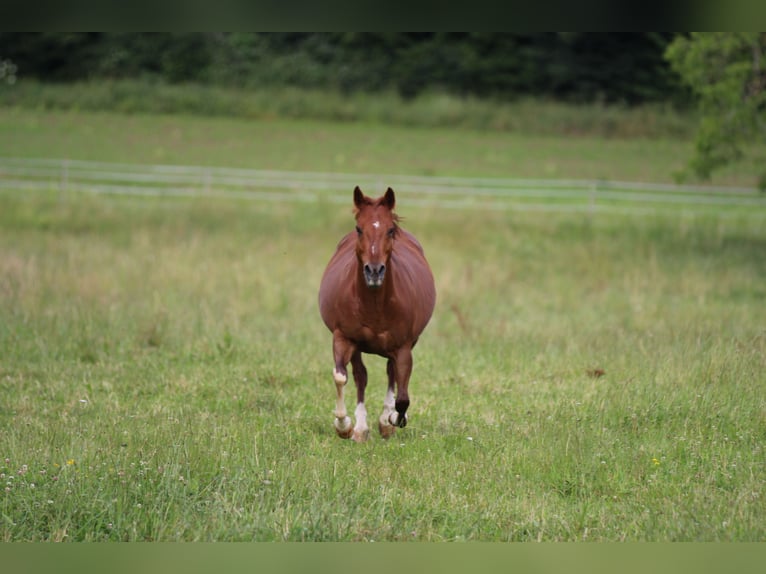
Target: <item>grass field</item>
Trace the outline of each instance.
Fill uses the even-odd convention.
[[[501,541],[763,541],[766,537],[766,456],[766,230],[756,208],[692,215],[679,208],[654,216],[409,208],[407,189],[396,189],[404,226],[419,237],[433,266],[438,296],[436,313],[415,352],[409,425],[386,442],[374,433],[363,446],[336,438],[333,428],[334,393],[330,339],[315,305],[319,279],[339,237],[351,226],[350,205],[262,202],[231,199],[110,197],[57,193],[54,185],[48,193],[3,189],[0,201],[0,540],[94,541],[180,540]],[[283,121],[264,122],[4,109],[0,111],[0,155],[299,170],[507,177],[582,177],[668,181],[689,150],[685,141],[534,137],[471,131]],[[368,407],[372,417],[382,408],[385,364],[371,356]],[[717,183],[752,184],[752,171],[724,173]]]

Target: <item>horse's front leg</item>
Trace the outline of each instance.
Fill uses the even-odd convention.
[[[352,438],[357,442],[365,442],[369,436],[369,429],[367,421],[367,412],[364,403],[365,390],[367,385],[367,371],[365,366],[362,361],[361,351],[356,351],[351,358],[351,362],[353,370],[353,375],[357,391],[357,404],[355,412],[355,417],[356,421],[353,432]]]
[[[344,396],[344,388],[347,382],[348,378],[346,367],[352,356],[355,350],[354,344],[343,336],[338,330],[333,333],[333,353],[335,366],[333,372],[333,376],[336,388],[336,402],[334,427],[338,436],[342,438],[350,438],[353,431],[351,419],[347,415]]]

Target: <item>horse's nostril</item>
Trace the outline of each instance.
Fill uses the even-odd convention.
[[[382,275],[385,271],[385,264],[368,264],[370,263],[364,265],[364,272],[369,275]]]

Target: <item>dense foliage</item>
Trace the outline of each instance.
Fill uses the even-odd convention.
[[[686,37],[680,36],[668,47],[667,56],[673,67],[698,97],[702,118],[695,142],[695,154],[689,166],[695,176],[708,179],[713,171],[740,159],[748,145],[762,143],[766,137],[766,33],[742,32],[738,33],[696,33]],[[766,169],[759,175],[759,187],[766,190]]]
[[[18,68],[18,76],[57,81],[149,77],[173,83],[194,82],[249,87],[281,85],[364,92],[394,89],[407,98],[435,88],[456,94],[503,99],[532,95],[578,102],[605,101],[631,104],[679,99],[685,92],[663,55],[674,34],[664,33],[305,33],[0,33],[0,57],[10,59]]]

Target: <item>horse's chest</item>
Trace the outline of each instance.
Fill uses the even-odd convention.
[[[396,348],[401,345],[401,340],[408,330],[401,320],[390,320],[386,316],[381,317],[371,316],[360,316],[359,320],[353,329],[354,332],[352,336],[361,347],[369,352],[380,353],[386,352]]]
[[[359,328],[358,337],[359,341],[372,346],[385,348],[392,343],[393,338],[391,332],[387,329],[375,328],[364,325]]]

